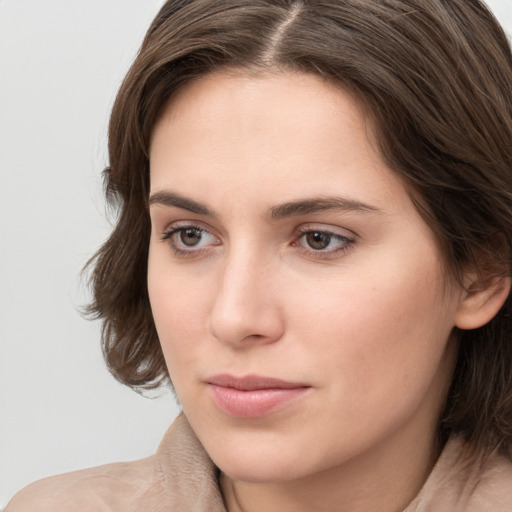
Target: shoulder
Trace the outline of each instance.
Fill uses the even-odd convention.
[[[512,460],[497,453],[485,455],[476,453],[462,438],[454,437],[449,440],[424,486],[416,498],[406,510],[412,512],[462,511],[467,512],[512,512]]]
[[[25,512],[29,511],[46,512],[126,512],[134,510],[137,502],[145,499],[144,496],[159,497],[158,488],[164,488],[163,477],[155,456],[132,462],[111,464],[42,479],[27,486],[14,496],[4,512]]]
[[[495,454],[483,461],[481,476],[474,492],[470,510],[471,511],[487,510],[487,508],[482,508],[492,503],[492,508],[488,508],[494,512],[508,512],[512,510],[512,461],[504,456]]]
[[[222,495],[218,486],[217,469],[195,435],[184,415],[180,415],[171,425],[153,456],[134,462],[112,464],[51,477],[36,482],[21,490],[11,501],[4,512],[168,512],[180,510],[193,510],[197,512],[225,512]]]

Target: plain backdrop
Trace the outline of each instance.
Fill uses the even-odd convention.
[[[76,310],[88,300],[80,279],[80,270],[111,229],[105,217],[100,174],[106,163],[106,131],[109,112],[119,84],[134,56],[149,24],[163,0],[0,0],[0,509],[19,488],[44,476],[119,460],[130,460],[151,454],[179,409],[169,391],[156,399],[143,398],[115,381],[107,372],[101,356],[98,324],[84,320]],[[508,31],[512,33],[512,0],[494,0],[489,2]]]
[[[0,11],[0,508],[21,486],[44,476],[109,462],[139,458],[151,454],[179,409],[170,393],[149,401],[115,381],[105,369],[100,349],[98,324],[84,320],[76,310],[88,300],[80,280],[80,269],[111,230],[106,218],[102,192],[101,171],[107,163],[106,132],[109,114],[117,88],[134,57],[149,24],[164,1],[160,0],[1,0]]]

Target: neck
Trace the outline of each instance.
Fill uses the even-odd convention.
[[[335,510],[342,510],[348,512],[402,512],[414,498],[425,482],[439,454],[436,449],[433,435],[418,438],[416,430],[416,436],[412,436],[404,446],[404,439],[390,439],[380,451],[364,455],[340,465],[294,481],[254,483],[234,480],[221,473],[221,486],[228,512],[255,512],[263,510],[267,512],[324,512]]]

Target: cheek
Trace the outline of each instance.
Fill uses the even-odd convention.
[[[150,256],[148,262],[148,291],[153,317],[169,373],[175,385],[181,371],[193,367],[197,352],[202,350],[201,344],[205,339],[204,335],[209,301],[207,280],[192,281],[179,272],[179,269],[170,269],[167,261],[159,255],[153,255],[150,249]]]
[[[384,265],[373,271],[368,268],[361,274],[348,272],[345,276],[326,282],[322,291],[311,296],[311,288],[297,289],[289,297],[289,311],[295,311],[294,320],[297,337],[308,343],[316,361],[334,376],[341,375],[331,381],[338,387],[349,386],[360,391],[362,395],[378,400],[386,393],[402,388],[425,388],[436,371],[441,359],[452,328],[455,302],[446,299],[440,277],[442,273],[437,263],[419,265]],[[423,263],[423,259],[407,259]]]
[[[167,344],[174,344],[174,340],[180,339],[180,345],[186,344],[193,339],[194,335],[198,330],[200,324],[202,324],[200,311],[202,307],[196,297],[191,295],[187,290],[181,290],[170,282],[165,283],[160,279],[158,284],[152,285],[149,281],[149,293],[151,306],[154,320],[161,341],[166,349]]]

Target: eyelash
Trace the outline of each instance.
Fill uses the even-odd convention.
[[[303,226],[294,236],[294,241],[291,245],[306,254],[319,259],[326,259],[347,252],[355,243],[355,238],[347,236],[325,229],[315,229],[309,226]],[[184,249],[178,246],[173,237],[188,230],[194,230],[201,234],[200,242],[205,234],[217,239],[209,231],[198,225],[191,224],[180,225],[169,228],[162,236],[162,241],[166,241],[176,256],[185,258],[198,256],[208,249],[209,245],[205,248],[196,248],[192,245],[190,249]],[[308,235],[313,235],[316,234],[328,237],[328,246],[334,240],[339,241],[339,246],[334,249],[329,250],[308,248],[300,245],[300,241],[304,239]]]
[[[197,225],[191,224],[189,225],[181,225],[172,227],[167,230],[162,236],[162,240],[167,242],[170,247],[173,251],[176,256],[183,257],[189,257],[198,256],[203,253],[207,249],[199,249],[195,248],[187,249],[180,248],[173,240],[173,236],[184,232],[188,230],[192,230],[200,232],[203,237],[205,233],[215,238],[209,231]]]
[[[351,237],[326,229],[316,229],[309,226],[305,226],[300,228],[296,235],[296,240],[291,244],[300,250],[316,258],[325,259],[347,252],[352,247],[356,241],[355,237]],[[334,249],[329,250],[306,248],[299,245],[300,240],[304,239],[308,234],[318,234],[326,236],[329,238],[329,244],[332,240],[336,240],[339,242],[339,246]]]

